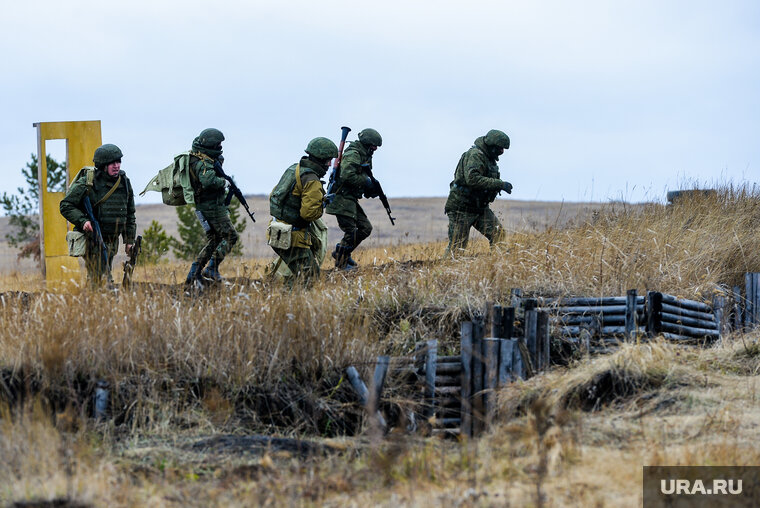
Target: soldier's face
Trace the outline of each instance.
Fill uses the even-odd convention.
[[[494,147],[494,152],[496,156],[499,156],[503,154],[504,152],[504,148],[500,147]]]
[[[114,177],[118,175],[120,170],[121,162],[122,161],[117,161],[111,163],[107,165],[106,169],[108,173],[111,177]]]
[[[370,152],[374,153],[377,149],[378,147],[375,145],[369,145],[369,148]]]

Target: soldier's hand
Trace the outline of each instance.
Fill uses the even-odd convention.
[[[328,193],[330,194],[325,194],[323,198],[323,202],[327,204],[331,204],[335,198],[336,194],[334,193]]]
[[[513,188],[512,184],[508,182],[504,182],[504,189],[507,194],[511,194]]]
[[[134,244],[125,244],[125,251],[126,255],[130,256],[132,251],[133,245]]]
[[[91,221],[87,221],[83,226],[83,231],[87,233],[93,233],[93,229]]]

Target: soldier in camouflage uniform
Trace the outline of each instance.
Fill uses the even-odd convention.
[[[193,141],[189,161],[190,179],[194,192],[195,209],[201,213],[207,224],[205,224],[207,243],[192,264],[186,279],[186,285],[202,284],[203,280],[211,282],[219,282],[223,280],[219,272],[219,266],[238,240],[238,234],[229,218],[229,210],[225,203],[227,191],[227,181],[214,170],[215,163],[223,163],[222,142],[225,138],[221,131],[213,128],[203,130]]]
[[[446,251],[446,257],[460,254],[467,246],[470,228],[474,227],[487,238],[492,246],[504,240],[504,231],[500,222],[489,207],[501,190],[511,194],[512,184],[501,179],[497,163],[499,157],[510,145],[509,137],[503,132],[498,130],[490,130],[486,135],[477,138],[473,147],[462,155],[456,168],[454,178],[450,185],[450,192],[444,209],[449,218],[448,235],[449,241]]]
[[[122,151],[114,144],[105,144],[95,150],[93,160],[95,167],[85,167],[78,173],[59,205],[60,213],[73,225],[75,230],[85,234],[87,238],[86,251],[84,257],[88,281],[93,285],[100,285],[105,274],[109,287],[113,282],[111,274],[113,259],[118,250],[120,235],[125,245],[125,251],[129,256],[136,237],[136,226],[134,196],[131,184],[121,167]],[[95,217],[98,222],[104,242],[107,248],[107,263],[104,267],[102,249],[96,239],[95,228],[86,212],[84,202],[85,196],[89,198]]]
[[[325,193],[322,180],[331,164],[333,158],[338,157],[338,149],[334,142],[324,137],[318,137],[311,140],[306,147],[307,156],[301,157],[300,161],[287,169],[270,195],[270,213],[275,220],[292,226],[290,247],[286,249],[271,246],[284,263],[285,261],[293,276],[286,281],[292,288],[296,280],[307,286],[319,275],[320,269],[313,252],[319,248],[313,243],[319,241],[309,230],[309,225],[323,215],[323,202]],[[268,229],[268,241],[272,243]]]
[[[379,190],[365,171],[365,168],[372,170],[372,156],[378,147],[382,146],[382,139],[377,130],[368,128],[359,132],[357,141],[351,142],[344,152],[339,169],[339,178],[336,191],[325,211],[329,214],[335,215],[339,226],[344,235],[332,255],[335,260],[335,267],[341,269],[352,269],[356,267],[355,261],[351,258],[351,254],[358,246],[364,240],[369,236],[372,230],[372,225],[358,202],[362,196],[370,198],[379,196]]]

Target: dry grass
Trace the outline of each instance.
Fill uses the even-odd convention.
[[[41,286],[35,275],[17,274],[0,279],[4,292],[0,308],[0,356],[3,360],[0,394],[15,405],[0,415],[0,453],[9,460],[0,470],[0,501],[61,497],[102,505],[325,505],[629,505],[640,501],[641,464],[750,464],[760,453],[750,436],[760,416],[753,408],[760,353],[757,335],[739,338],[705,351],[680,349],[662,342],[626,346],[611,356],[582,361],[512,386],[499,395],[506,422],[479,442],[457,443],[393,434],[382,443],[355,438],[339,446],[345,451],[307,459],[274,451],[249,455],[188,452],[187,442],[216,433],[266,432],[301,437],[338,436],[360,430],[361,415],[341,374],[347,365],[357,365],[366,381],[373,358],[379,354],[408,355],[417,340],[438,338],[448,350],[456,348],[458,323],[480,311],[485,301],[503,301],[513,286],[541,295],[621,295],[628,289],[656,289],[695,299],[741,282],[746,271],[760,271],[760,196],[756,189],[728,189],[673,206],[611,204],[589,217],[548,224],[536,229],[509,228],[508,242],[493,250],[476,240],[460,260],[443,260],[443,242],[367,246],[356,252],[361,269],[348,275],[327,271],[314,289],[289,291],[262,278],[266,259],[234,260],[222,268],[234,285],[191,298],[172,285],[182,280],[187,266],[171,263],[137,269],[136,279],[144,283],[133,293],[13,294]],[[107,379],[112,387],[114,420],[98,425],[87,419],[95,380]],[[390,393],[403,395],[391,379]]]

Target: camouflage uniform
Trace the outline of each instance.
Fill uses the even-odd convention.
[[[449,217],[448,235],[449,241],[445,255],[455,255],[465,249],[468,243],[470,227],[474,227],[487,238],[492,246],[504,240],[504,229],[489,206],[502,190],[511,193],[512,184],[501,180],[497,163],[499,155],[509,147],[509,139],[503,132],[492,130],[485,136],[477,138],[473,147],[463,154],[456,168],[454,178],[450,185],[450,191],[445,207],[445,212]]]
[[[334,197],[325,209],[326,213],[336,216],[339,228],[343,231],[344,235],[332,255],[336,260],[336,267],[341,268],[356,266],[350,255],[364,239],[370,236],[373,227],[358,201],[362,197],[378,197],[373,191],[374,185],[365,168],[372,171],[372,157],[374,150],[383,143],[379,133],[373,129],[364,129],[359,134],[359,141],[350,142],[343,155],[339,170],[339,179]]]
[[[202,277],[214,281],[220,281],[219,266],[238,241],[238,234],[229,218],[229,210],[225,202],[227,194],[227,181],[218,175],[214,168],[214,164],[223,162],[221,143],[224,139],[223,134],[216,129],[205,129],[193,142],[189,161],[190,179],[194,192],[195,209],[202,213],[210,228],[206,232],[207,242],[192,265],[185,284],[189,284]]]
[[[60,212],[66,220],[74,225],[74,230],[87,234],[87,248],[84,257],[88,281],[94,285],[99,285],[105,275],[109,284],[113,282],[111,274],[113,259],[118,250],[120,235],[125,245],[133,245],[136,237],[136,225],[134,196],[131,184],[124,171],[120,170],[117,176],[110,176],[106,168],[110,164],[121,160],[121,151],[114,145],[107,144],[97,149],[94,159],[96,168],[83,168],[71,184],[59,207]],[[85,211],[84,200],[85,196],[89,196],[95,217],[98,222],[108,253],[107,266],[103,266],[102,252],[94,233],[85,233],[84,226],[90,219]],[[100,202],[118,181],[119,185],[109,197]],[[93,171],[92,185],[88,185],[88,171]]]
[[[297,280],[308,286],[319,275],[320,269],[314,254],[320,247],[318,238],[309,231],[311,223],[318,220],[323,214],[323,202],[325,193],[321,179],[326,174],[330,161],[338,155],[338,149],[332,141],[326,138],[321,137],[311,140],[306,149],[307,156],[301,158],[299,163],[291,165],[284,173],[270,195],[270,213],[276,220],[294,226],[291,235],[291,246],[287,249],[272,247],[283,262],[285,262],[293,275],[286,282],[292,287]]]

